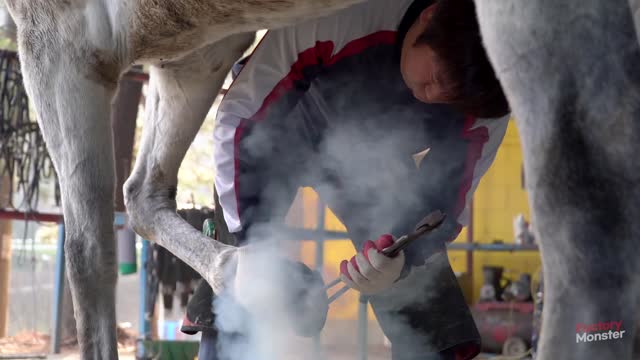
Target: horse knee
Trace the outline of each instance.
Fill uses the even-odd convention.
[[[136,207],[138,201],[142,186],[142,180],[135,176],[135,174],[128,178],[125,182],[123,186],[123,193],[125,205],[128,211],[131,207],[132,208]]]
[[[175,198],[176,190],[175,186],[166,183],[160,179],[158,174],[154,174],[152,170],[152,174],[147,173],[143,175],[135,172],[125,183],[123,188],[125,204],[130,226],[140,235],[149,239],[153,238],[153,229],[149,228],[155,213],[168,210],[175,213],[176,207]]]
[[[105,285],[115,285],[117,279],[116,264],[117,261],[113,227],[101,229],[92,229],[88,231],[83,231],[82,234],[87,234],[95,231],[101,237],[97,238],[82,236],[73,228],[66,228],[66,232],[64,248],[67,266],[66,267],[70,281],[75,284],[83,284],[87,282]],[[104,242],[99,240],[104,238]]]
[[[148,237],[144,225],[146,221],[143,214],[144,200],[145,196],[142,196],[144,180],[134,174],[125,182],[123,189],[123,193],[125,206],[128,216],[129,225],[135,232],[144,237]]]

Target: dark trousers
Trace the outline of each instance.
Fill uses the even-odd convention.
[[[199,350],[198,355],[198,360],[221,360],[218,356],[217,345],[217,334],[215,331],[211,331],[207,330],[202,332]]]

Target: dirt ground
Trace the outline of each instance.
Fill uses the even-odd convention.
[[[35,332],[29,332],[25,331],[11,337],[0,338],[0,358],[7,358],[7,356],[20,354],[39,355],[44,355],[48,354],[51,346],[49,335]],[[118,328],[118,345],[119,351],[125,360],[129,354],[133,360],[134,358],[136,333],[131,330]],[[79,359],[77,352],[77,343],[74,337],[71,339],[66,339],[61,342],[61,354],[58,356],[48,355],[46,359]]]
[[[23,333],[11,338],[0,339],[0,356],[14,354],[41,354],[46,356],[46,359],[57,360],[81,360],[75,344],[67,343],[63,345],[61,354],[57,355],[47,355],[49,348],[49,339],[48,335]],[[354,348],[350,346],[324,346],[324,358],[334,360],[352,360],[357,358],[356,353]],[[369,345],[368,360],[386,360],[390,359],[389,349],[381,345]],[[135,341],[119,344],[119,356],[120,360],[135,360]],[[283,360],[296,360],[309,358],[309,353],[301,349]],[[475,360],[485,360],[492,359],[491,355],[481,355]]]
[[[355,321],[329,321],[322,336],[324,359],[339,360],[352,360],[357,358],[357,345],[354,341]],[[11,337],[0,339],[0,357],[9,355],[22,354],[48,354],[50,347],[50,340],[48,335],[31,332],[23,332]],[[381,331],[375,322],[370,322],[368,330],[368,360],[390,360],[390,351],[384,344]],[[119,352],[121,360],[135,360],[135,341],[137,334],[131,329],[119,329]],[[80,360],[74,339],[70,339],[62,343],[62,353],[58,355],[47,355],[45,359],[62,360]],[[311,344],[306,338],[293,342],[291,354],[282,360],[289,360],[310,359],[309,351]],[[476,360],[499,360],[489,355],[480,355]],[[194,337],[193,341],[197,341],[197,337]]]

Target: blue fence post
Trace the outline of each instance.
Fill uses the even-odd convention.
[[[140,285],[139,320],[139,336],[136,348],[136,359],[147,359],[148,354],[146,353],[147,346],[146,342],[151,339],[151,322],[147,315],[147,299],[148,295],[147,288],[147,265],[149,254],[149,241],[142,238],[142,243],[140,259]]]
[[[51,337],[51,352],[54,354],[60,354],[61,321],[63,305],[65,266],[65,256],[64,252],[65,232],[64,223],[60,223],[58,227],[58,238],[55,269],[54,286],[54,292],[53,313]]]
[[[317,208],[317,220],[316,229],[318,233],[316,240],[315,267],[321,277],[323,273],[324,255],[324,246],[326,238],[324,234],[325,228],[325,211],[326,211],[324,202],[320,199],[318,199]],[[325,358],[322,350],[321,333],[313,337],[313,356],[315,360],[321,360]]]

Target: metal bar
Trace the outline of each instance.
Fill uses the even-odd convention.
[[[62,215],[58,214],[51,214],[32,212],[27,213],[18,211],[6,210],[0,210],[0,219],[20,220],[25,221],[53,222],[58,223],[62,223],[63,219]]]
[[[64,252],[65,232],[64,224],[60,223],[58,227],[58,242],[57,246],[55,270],[54,285],[54,298],[53,315],[51,335],[51,352],[54,354],[60,354],[61,326],[63,303],[65,268],[65,256]]]
[[[139,335],[136,342],[136,350],[135,358],[141,360],[150,358],[147,352],[147,343],[151,338],[151,320],[147,315],[148,311],[147,306],[148,289],[147,278],[147,264],[149,256],[149,240],[141,239],[142,245],[140,259],[140,276],[139,299]]]
[[[316,230],[319,232],[317,237],[315,238],[316,242],[315,266],[320,275],[323,273],[324,257],[325,225],[326,215],[325,203],[318,197],[317,206],[317,219]],[[313,337],[313,348],[314,358],[317,360],[323,359],[321,337],[321,333]]]
[[[367,360],[368,356],[368,297],[360,294],[359,298],[358,321],[358,360]]]
[[[313,239],[323,238],[323,242],[326,241],[331,241],[348,239],[350,235],[346,232],[338,231],[332,231],[313,229],[297,228],[282,226],[273,226],[271,229],[279,235],[281,239],[288,240]]]
[[[142,244],[140,264],[140,281],[139,320],[139,333],[144,340],[150,339],[151,335],[151,329],[150,320],[147,316],[147,295],[148,297],[147,288],[147,265],[149,253],[149,241],[142,238]]]
[[[322,273],[324,260],[324,247],[325,235],[327,235],[325,228],[325,205],[321,199],[318,199],[317,214],[317,220],[316,229],[317,233],[316,240],[316,270]],[[342,234],[347,235],[347,232]]]
[[[489,244],[471,243],[473,244],[465,243],[452,243],[447,245],[448,250],[460,250],[483,251],[538,251],[539,249],[537,245],[528,245],[506,244]]]
[[[328,290],[334,286],[340,283],[342,278],[338,277],[326,285],[325,286],[325,290]]]
[[[329,296],[328,303],[330,304],[336,300],[340,297],[350,289],[349,286],[346,285],[340,289],[330,297]]]
[[[446,218],[446,215],[438,210],[436,210],[425,217],[417,224],[415,230],[396,239],[394,243],[381,251],[385,256],[394,257],[401,251],[413,242],[427,235],[434,230],[435,230],[443,223]]]

